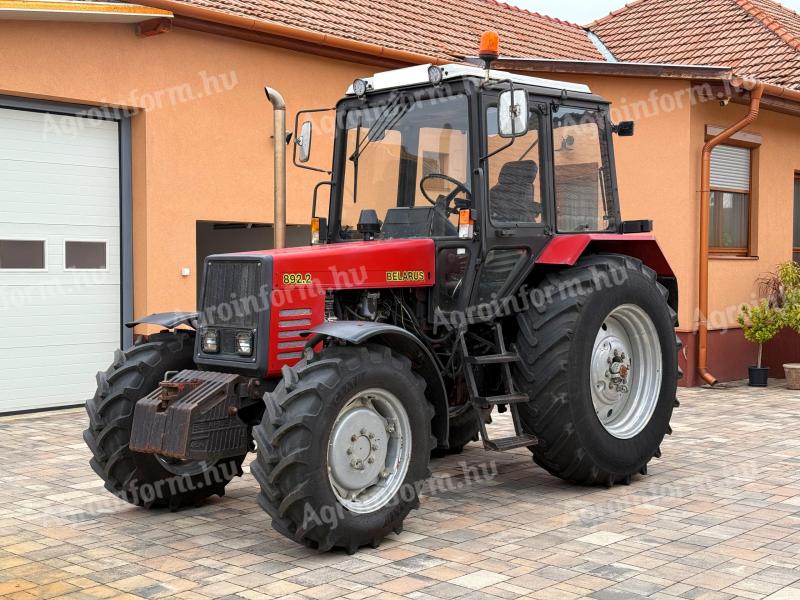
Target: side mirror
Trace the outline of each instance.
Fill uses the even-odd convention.
[[[302,163],[307,163],[310,157],[311,149],[312,129],[312,125],[311,121],[306,121],[302,124],[300,134],[295,136],[295,142],[298,148],[298,160]]]
[[[624,121],[612,126],[612,131],[618,135],[622,137],[630,137],[634,135],[635,125],[635,121]]]
[[[508,90],[501,93],[499,100],[498,113],[498,132],[501,137],[513,137],[525,135],[527,133],[528,121],[528,116],[527,93],[523,90],[514,90],[512,95],[512,90]]]

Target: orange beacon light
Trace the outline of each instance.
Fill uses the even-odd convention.
[[[481,36],[480,40],[479,57],[484,61],[487,71],[491,66],[491,62],[499,58],[499,36],[497,32],[493,31],[486,31]]]

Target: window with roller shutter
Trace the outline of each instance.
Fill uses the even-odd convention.
[[[752,150],[750,148],[727,145],[719,145],[711,153],[711,184],[710,207],[709,242],[710,252],[745,256],[749,254],[750,244]]]

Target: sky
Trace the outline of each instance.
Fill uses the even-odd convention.
[[[515,5],[536,12],[583,25],[587,24],[625,5],[626,1],[630,2],[630,0],[504,0],[509,4]],[[800,0],[781,0],[782,4],[800,13]]]

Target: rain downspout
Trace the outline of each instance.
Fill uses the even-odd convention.
[[[273,178],[274,188],[274,249],[285,248],[286,219],[286,127],[285,104],[284,100],[280,93],[273,88],[265,87],[265,92],[274,109],[274,174]]]
[[[699,317],[697,370],[702,379],[710,385],[715,385],[717,380],[708,369],[708,325],[707,321],[708,309],[709,235],[710,205],[711,156],[712,150],[752,123],[758,118],[761,101],[765,88],[765,84],[758,82],[742,81],[741,84],[745,89],[751,86],[750,99],[750,110],[747,116],[710,140],[703,146],[701,170],[700,231],[699,299]]]

